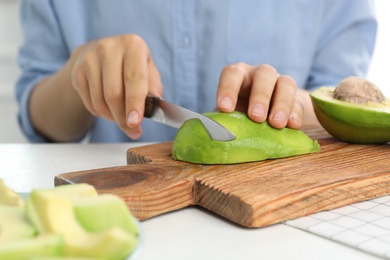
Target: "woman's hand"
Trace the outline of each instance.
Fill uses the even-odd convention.
[[[96,40],[79,47],[73,52],[70,63],[72,64],[71,75],[72,84],[74,88],[78,93],[87,109],[92,115],[101,117],[115,122],[130,138],[137,139],[142,135],[142,130],[140,126],[143,116],[144,110],[144,103],[148,92],[161,97],[162,95],[162,86],[159,73],[154,63],[147,45],[142,38],[136,35],[124,35]]]
[[[283,75],[279,75],[274,67],[267,65],[251,66],[244,63],[238,63],[227,66],[223,69],[220,78],[217,95],[217,107],[220,111],[227,112],[231,112],[235,110],[246,112],[253,121],[260,122],[268,120],[269,124],[276,128],[281,128],[286,127],[297,129],[301,127],[304,121],[305,116],[305,123],[312,120],[315,124],[315,118],[308,92],[298,89],[294,80],[289,76]],[[308,112],[303,113],[306,107]]]

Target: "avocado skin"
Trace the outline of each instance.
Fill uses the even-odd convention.
[[[338,100],[331,97],[335,87],[322,87],[310,93],[310,95],[315,113],[320,123],[329,134],[338,139],[345,142],[360,144],[370,144],[385,143],[390,141],[390,107],[386,104],[369,102],[365,104],[356,104]]]
[[[313,141],[305,134],[301,131],[287,128],[277,129],[270,126],[267,122],[261,123],[257,123],[248,118],[246,114],[236,111],[231,113],[213,112],[203,113],[205,115],[221,124],[233,133],[237,137],[234,140],[225,142],[212,140],[203,125],[199,119],[191,119],[186,121],[179,129],[174,139],[172,150],[172,155],[173,159],[198,164],[232,164],[259,161],[269,159],[288,157],[320,151],[320,147],[317,141]]]

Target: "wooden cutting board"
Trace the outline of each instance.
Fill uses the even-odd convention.
[[[229,165],[198,165],[175,161],[170,156],[171,143],[161,143],[129,149],[127,153],[128,166],[122,166],[67,173],[55,176],[55,185],[74,183],[88,183],[95,186],[99,193],[111,193],[119,195],[124,199],[135,216],[142,220],[192,205],[198,205],[216,213],[240,225],[248,227],[261,227],[318,212],[385,195],[390,194],[390,145],[358,145],[341,142],[331,137],[321,128],[306,128],[302,130],[312,138],[318,140],[321,146],[321,151],[317,153],[267,161]]]

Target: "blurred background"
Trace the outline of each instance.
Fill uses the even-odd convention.
[[[14,84],[19,72],[15,59],[21,39],[19,24],[18,10],[19,0],[0,0],[0,143],[16,143],[27,142],[21,133],[18,126],[16,116],[17,110],[14,93]],[[390,17],[388,13],[390,10],[390,1],[382,0],[376,1],[377,16],[379,23],[379,28],[375,51],[368,77],[369,79],[382,89],[385,94],[390,98],[390,79],[389,72],[390,50]]]
[[[19,26],[18,9],[19,0],[0,0],[0,143],[5,143],[26,142],[18,127],[16,116],[16,112],[17,110],[14,95],[14,83],[19,72],[15,60],[16,55],[21,38]]]

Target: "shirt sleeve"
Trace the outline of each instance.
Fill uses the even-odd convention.
[[[313,63],[308,81],[306,87],[310,91],[320,86],[329,85],[337,85],[342,78],[353,75],[361,77],[365,77],[368,71],[369,64],[374,50],[377,27],[377,23],[375,13],[374,1],[370,0],[358,0],[356,1],[335,1],[329,2],[330,6],[324,15],[317,45],[317,50],[313,58]]]
[[[22,0],[20,4],[20,12],[23,41],[19,51],[18,59],[18,63],[21,69],[21,74],[16,84],[16,96],[19,108],[18,115],[18,122],[23,132],[30,142],[46,142],[45,138],[36,131],[32,125],[30,118],[29,107],[29,99],[31,92],[36,84],[62,67],[69,56],[69,52],[63,40],[60,27],[58,24],[55,13],[52,8],[50,0],[36,0],[32,1],[26,0]]]

